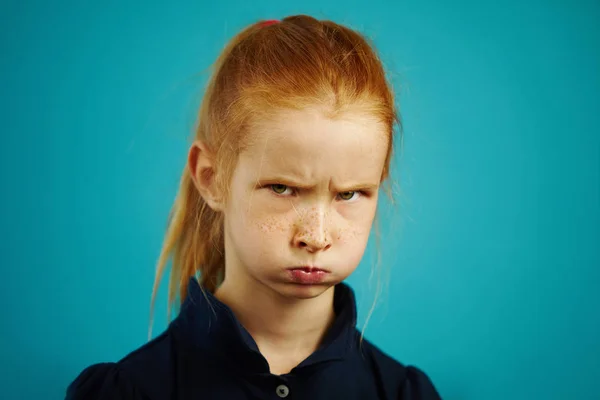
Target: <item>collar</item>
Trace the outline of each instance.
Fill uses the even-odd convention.
[[[177,333],[188,345],[199,350],[245,375],[262,374],[269,373],[269,367],[267,362],[260,352],[254,340],[246,329],[242,325],[229,307],[216,298],[213,294],[201,288],[196,278],[191,277],[188,286],[188,293],[181,307],[179,314],[172,324]],[[356,333],[356,321],[357,315],[355,298],[353,290],[346,283],[340,283],[335,286],[334,299],[335,321],[326,335],[321,347],[297,366],[294,370],[312,367],[318,364],[344,359],[354,347],[354,340]]]

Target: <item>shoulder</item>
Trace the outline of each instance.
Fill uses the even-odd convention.
[[[131,382],[125,371],[116,363],[100,363],[85,368],[67,388],[66,400],[90,400],[113,399],[117,400],[122,399],[137,399],[141,400],[147,398],[141,393],[137,389]]]
[[[426,373],[418,367],[411,365],[406,365],[398,361],[380,349],[370,341],[364,339],[361,345],[363,354],[371,364],[371,366],[378,382],[378,386],[386,393],[388,398],[407,400],[440,400],[441,398],[434,385]]]
[[[116,362],[94,364],[84,369],[67,388],[66,400],[78,400],[82,399],[91,400],[115,399],[150,400],[154,398],[168,398],[171,390],[171,371],[173,367],[172,357],[173,353],[172,334],[167,331],[130,353],[120,361]]]

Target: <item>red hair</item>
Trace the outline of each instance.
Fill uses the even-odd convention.
[[[281,21],[277,20],[267,20],[265,21],[260,23],[260,26],[264,27],[279,23]]]

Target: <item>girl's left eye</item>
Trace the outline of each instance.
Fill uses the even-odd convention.
[[[348,191],[350,192],[345,192],[339,193],[339,196],[341,200],[346,201],[354,200],[360,193],[356,191]]]

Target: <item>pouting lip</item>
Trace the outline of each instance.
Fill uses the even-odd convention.
[[[323,268],[316,266],[294,266],[296,267],[291,267],[287,269],[290,270],[303,270],[307,272],[331,272]]]

